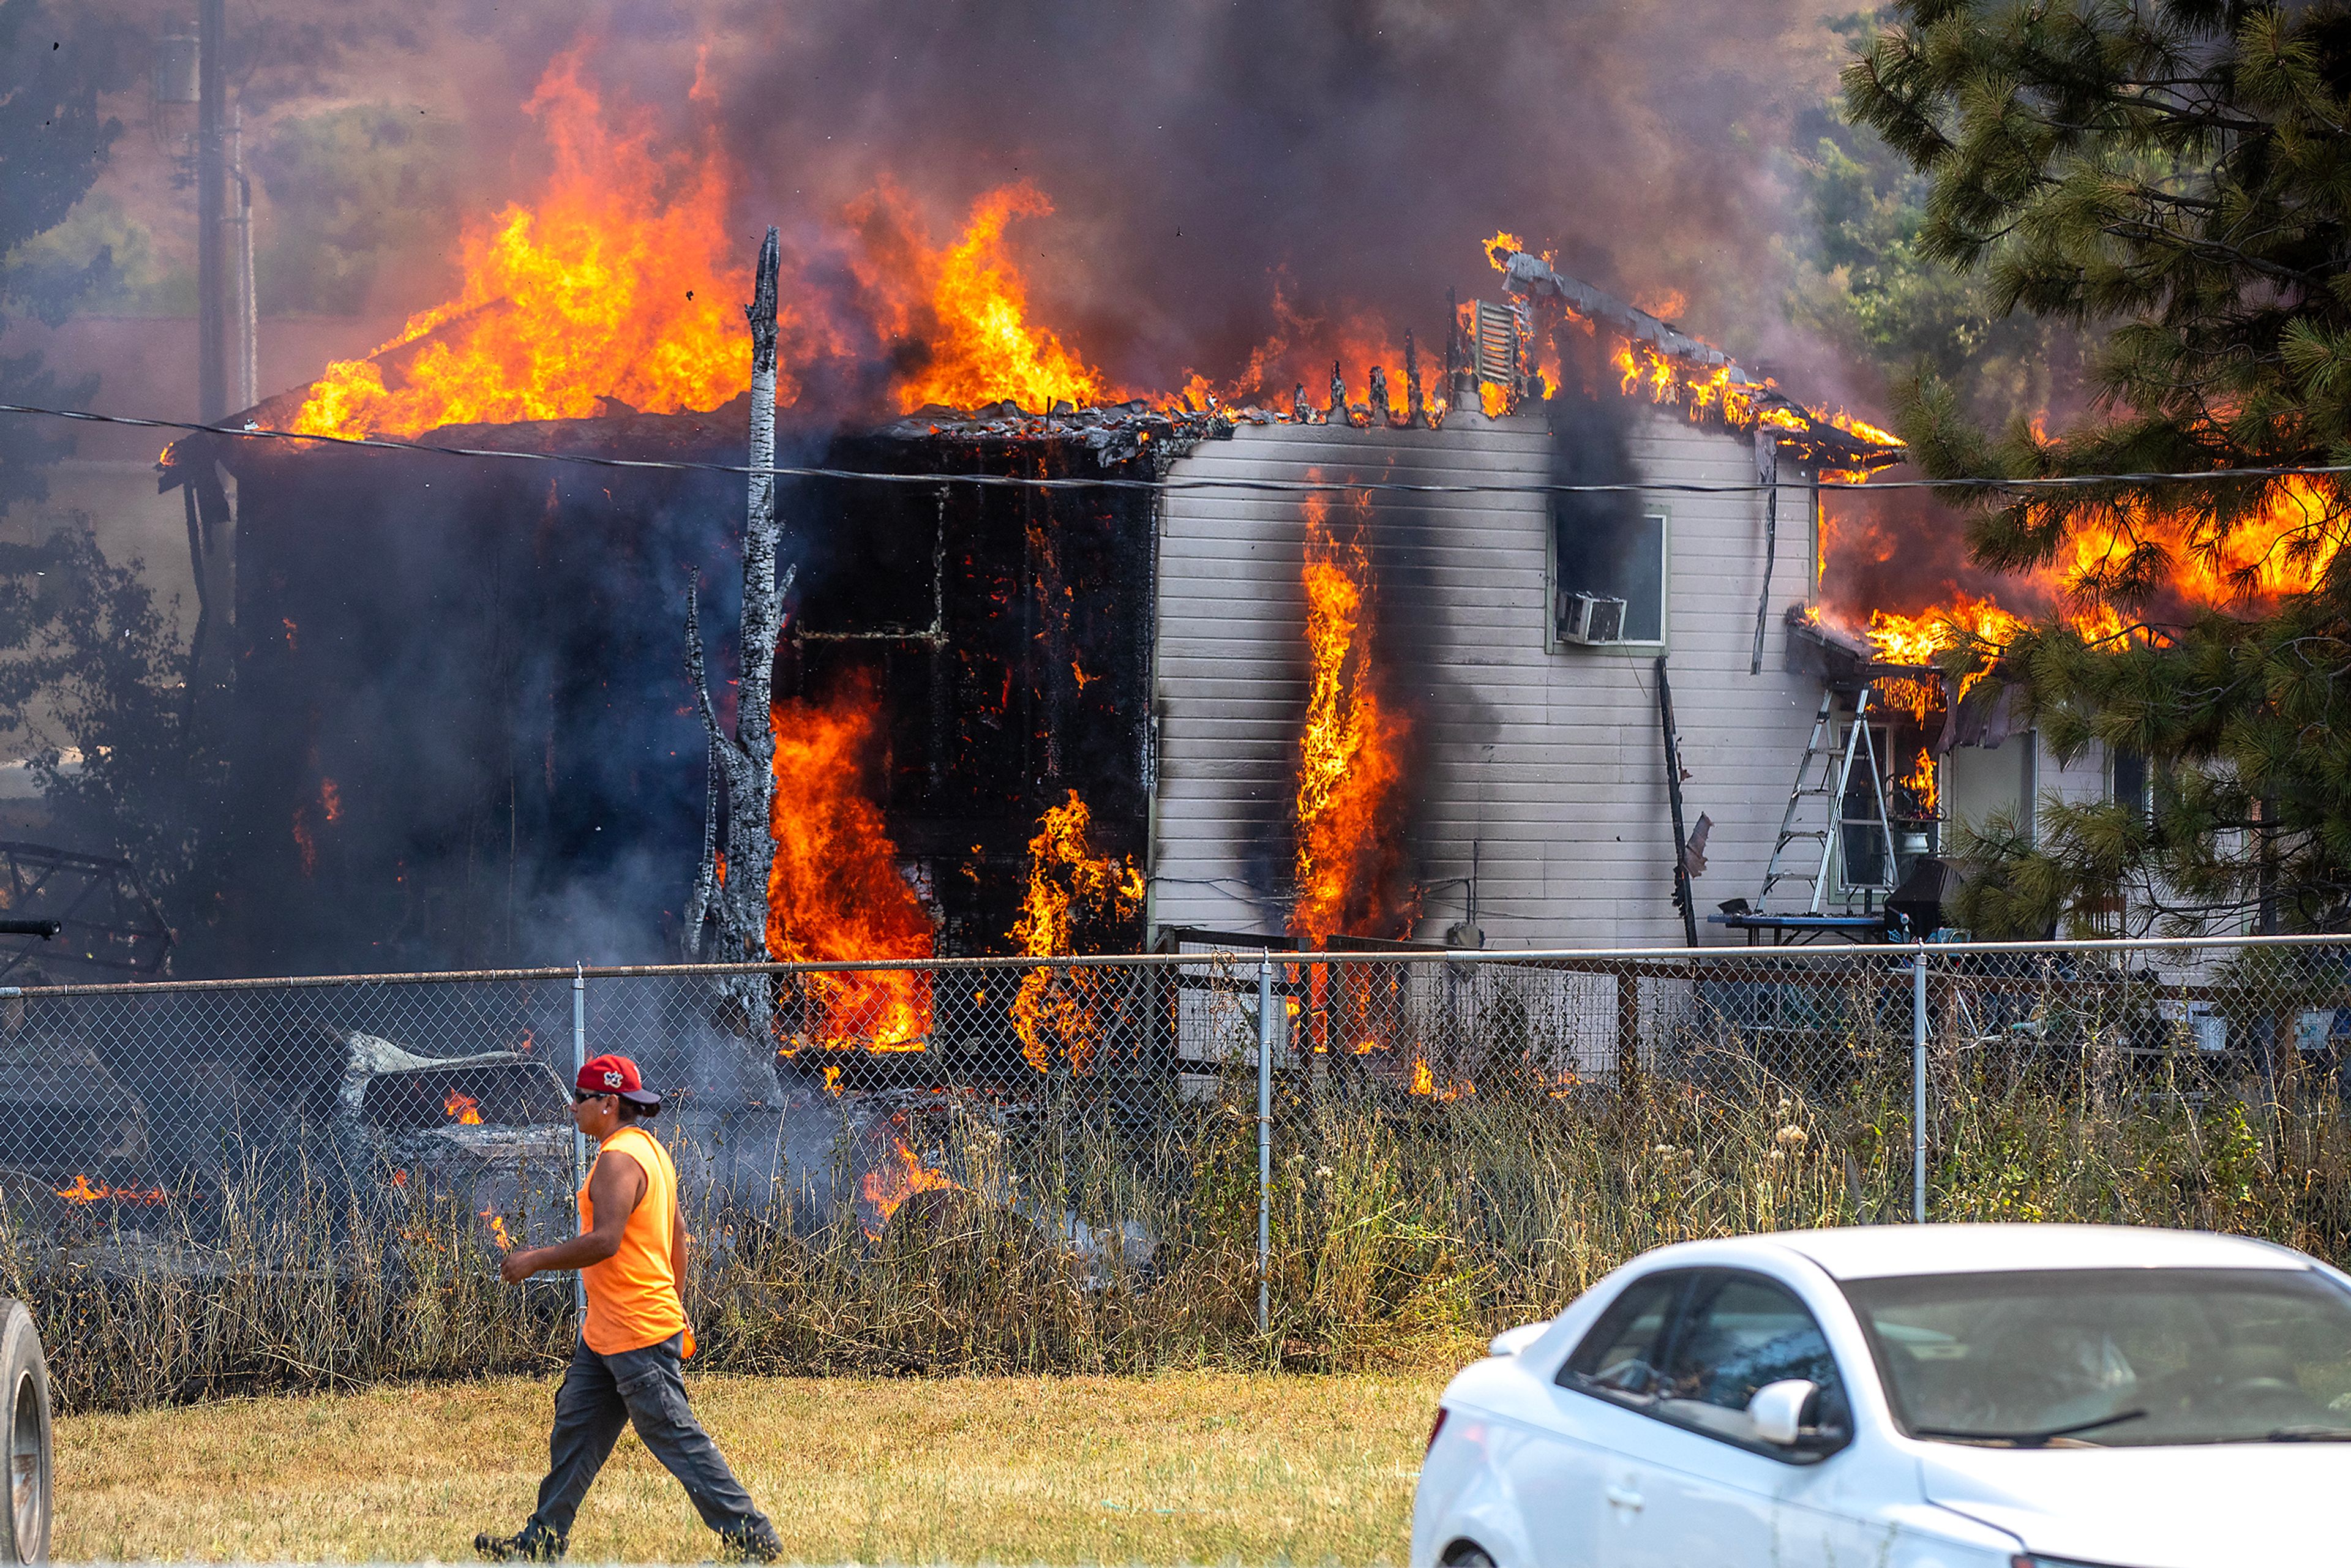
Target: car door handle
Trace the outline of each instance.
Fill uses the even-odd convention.
[[[1633,1511],[1639,1511],[1645,1504],[1641,1494],[1627,1485],[1611,1485],[1604,1490],[1604,1496],[1609,1504]]]

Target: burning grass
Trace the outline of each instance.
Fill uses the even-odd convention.
[[[1397,1375],[1271,1378],[1201,1372],[1134,1378],[805,1381],[696,1375],[692,1395],[705,1422],[782,1533],[788,1560],[805,1562],[1402,1562],[1414,1479],[1443,1368]],[[474,1530],[517,1524],[528,1512],[544,1458],[549,1386],[538,1379],[505,1378],[436,1388],[388,1388],[345,1396],[253,1400],[187,1412],[69,1417],[58,1426],[57,1557],[61,1562],[172,1558],[387,1562],[465,1559]],[[712,1544],[674,1484],[628,1434],[586,1503],[570,1542],[575,1562],[702,1561]]]

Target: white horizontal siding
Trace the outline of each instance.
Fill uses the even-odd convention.
[[[1465,913],[1464,888],[1477,844],[1479,923],[1497,946],[1679,942],[1680,922],[1670,904],[1671,831],[1650,654],[1547,649],[1550,596],[1547,504],[1542,495],[1380,496],[1371,502],[1379,621],[1374,635],[1411,704],[1421,746],[1413,861],[1426,887],[1423,933],[1434,936]],[[1160,724],[1153,861],[1153,916],[1158,924],[1277,932],[1290,899],[1289,827],[1304,686],[1301,505],[1294,497],[1174,489],[1165,498],[1160,543],[1155,699]],[[1784,673],[1782,612],[1808,591],[1806,508],[1797,490],[1784,494],[1763,674],[1747,674],[1762,569],[1763,506],[1759,496],[1656,495],[1670,516],[1667,641],[1685,768],[1687,819],[1714,818],[1698,906],[1756,893],[1819,696],[1817,681]],[[1284,426],[1243,429],[1229,442],[1204,444],[1174,466],[1171,479],[1343,477],[1357,482],[1541,482],[1550,476],[1550,436],[1538,421],[1469,418],[1433,432]],[[1698,430],[1668,416],[1643,416],[1630,447],[1645,483],[1751,484],[1754,460],[1745,439]]]

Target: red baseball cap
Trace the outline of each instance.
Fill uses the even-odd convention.
[[[660,1095],[643,1089],[638,1067],[629,1057],[607,1052],[591,1058],[580,1068],[575,1082],[578,1092],[592,1094],[615,1094],[641,1107],[656,1110],[663,1103]]]

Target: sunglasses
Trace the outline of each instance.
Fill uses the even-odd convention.
[[[575,1104],[583,1104],[591,1101],[613,1096],[607,1093],[596,1093],[575,1090],[573,1098]]]

